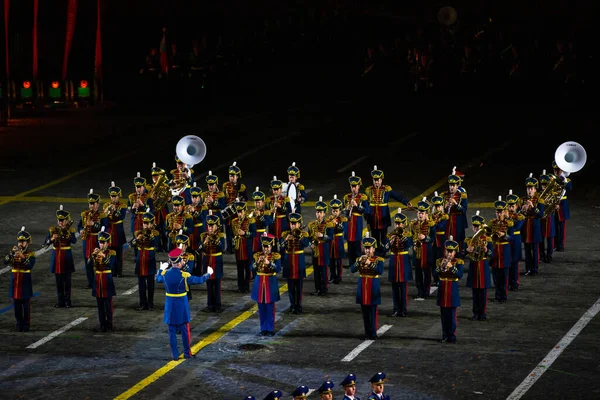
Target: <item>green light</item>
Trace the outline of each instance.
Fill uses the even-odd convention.
[[[78,97],[82,98],[86,98],[90,97],[90,89],[89,87],[81,88],[83,87],[78,87],[77,90]]]
[[[52,99],[61,98],[61,89],[59,88],[50,88],[49,91],[49,97],[54,98]]]
[[[31,86],[30,88],[21,88],[21,98],[25,99],[29,99],[32,98],[33,94]]]

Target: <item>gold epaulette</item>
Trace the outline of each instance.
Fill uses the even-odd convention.
[[[332,221],[331,222],[327,222],[325,226],[327,227],[325,228],[334,228],[336,224]]]
[[[344,216],[341,217],[341,222],[348,222],[348,218]]]
[[[116,251],[114,250],[109,250],[109,255],[111,256],[115,256],[116,258]]]
[[[520,221],[525,219],[525,216],[523,214],[519,213],[518,215],[517,213],[517,220]]]
[[[384,262],[385,260],[384,258],[380,257],[376,257],[376,262]]]
[[[459,258],[455,258],[455,264],[465,265],[463,264],[465,263],[463,259]]]
[[[154,229],[152,231],[152,236],[159,236],[160,234],[160,232],[158,230]]]
[[[190,218],[190,219],[194,217],[189,213],[187,212],[184,212],[184,218]]]
[[[99,217],[100,219],[105,218],[106,218],[109,216],[103,212],[100,212]]]
[[[388,192],[393,190],[392,189],[391,186],[387,185],[382,185],[382,189],[383,187],[384,191]]]
[[[256,222],[255,218],[253,217],[251,218],[249,218],[249,224],[255,224]]]
[[[246,190],[246,185],[242,184],[240,184],[240,190],[238,191],[242,191],[242,192]]]
[[[187,261],[193,260],[191,261],[195,260],[195,256],[191,253],[186,252],[185,255],[185,257],[189,260]]]
[[[276,253],[271,253],[273,254],[273,258],[274,260],[278,260],[281,259],[281,255],[279,253],[275,252]]]
[[[449,214],[445,213],[443,213],[441,217],[441,220],[448,220],[449,218]]]
[[[436,260],[436,267],[439,267],[443,258],[439,258],[437,259]]]
[[[297,186],[297,190],[301,191],[305,190],[305,189],[304,185],[299,183]]]
[[[225,233],[222,233],[222,232],[218,234],[218,237],[221,238],[225,238]]]
[[[514,225],[514,221],[512,219],[508,219],[507,222],[507,226],[509,227],[513,227]]]
[[[183,278],[186,279],[190,277],[192,275],[188,272],[182,271],[181,273]]]
[[[225,195],[223,191],[219,191],[216,197],[218,200],[218,198],[222,198],[226,196]]]
[[[432,227],[435,226],[435,222],[432,220],[428,220],[428,226]]]
[[[461,199],[467,199],[467,197],[468,197],[466,192],[461,192]]]
[[[361,196],[360,200],[363,201],[369,200],[368,199],[368,198],[366,194],[362,193]]]

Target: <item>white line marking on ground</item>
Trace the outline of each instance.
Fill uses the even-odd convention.
[[[46,343],[59,335],[88,319],[87,317],[80,317],[61,328],[51,333],[45,337],[38,341],[26,347],[29,349],[34,349]]]
[[[375,340],[365,340],[340,361],[347,362],[352,361],[355,357],[359,355],[362,351],[369,347]],[[376,335],[380,336],[384,334],[388,330],[393,326],[386,324],[379,328]]]
[[[138,284],[130,289],[122,293],[121,295],[130,295],[138,291]]]
[[[549,368],[554,362],[585,327],[600,311],[600,297],[574,325],[570,330],[544,358],[529,374],[523,381],[507,398],[507,400],[519,400]]]
[[[360,157],[348,164],[342,167],[335,172],[340,173],[347,171],[353,166],[368,158],[368,156],[364,156]]]
[[[318,389],[309,389],[306,395],[307,397],[311,395],[309,394],[311,394],[317,390]]]

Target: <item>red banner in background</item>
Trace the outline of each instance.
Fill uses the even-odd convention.
[[[97,20],[96,41],[95,56],[94,73],[96,79],[101,80],[102,78],[102,52],[101,29],[101,11],[102,9],[101,4],[101,0],[97,0]]]
[[[38,10],[39,0],[34,0],[33,7],[33,16],[34,14],[33,23],[33,59],[32,57],[33,63],[33,79],[37,81],[38,71],[38,59],[37,36],[37,30]]]
[[[63,63],[62,74],[62,80],[64,81],[67,77],[68,61],[71,49],[75,28],[76,18],[77,14],[78,0],[68,0],[67,16],[66,29],[65,46]]]
[[[9,79],[10,77],[10,71],[9,48],[9,18],[10,4],[10,0],[4,0],[4,9],[5,31],[5,44],[6,66],[6,78]]]

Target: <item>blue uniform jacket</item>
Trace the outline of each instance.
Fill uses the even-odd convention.
[[[181,325],[190,321],[189,301],[187,295],[189,288],[188,284],[202,284],[209,278],[210,274],[205,274],[201,276],[194,276],[177,268],[170,268],[157,274],[156,281],[164,284],[166,295],[164,313],[164,323],[171,325]]]
[[[358,280],[357,284],[356,303],[363,305],[377,305],[381,304],[381,298],[380,281],[379,277],[384,273],[384,259],[380,257],[374,257],[370,260],[376,264],[373,270],[374,275],[368,274],[361,274]],[[350,271],[353,273],[357,272],[359,267],[360,258],[350,267]]]

